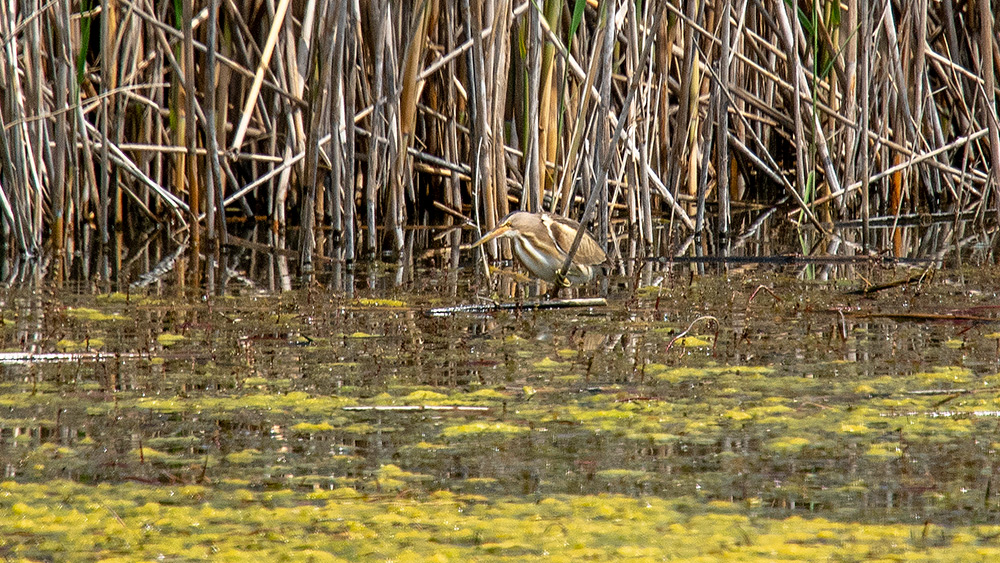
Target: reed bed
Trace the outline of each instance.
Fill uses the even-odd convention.
[[[788,4],[780,0],[621,1],[613,0],[503,0],[331,1],[147,0],[25,0],[0,7],[0,121],[0,244],[5,258],[38,257],[59,277],[117,276],[154,234],[188,248],[190,277],[200,281],[234,243],[294,251],[299,272],[403,251],[410,226],[438,226],[443,235],[423,242],[452,249],[448,264],[457,265],[459,245],[515,209],[556,212],[587,221],[626,271],[634,258],[752,254],[754,237],[771,225],[812,228],[825,243],[802,248],[843,255],[914,252],[919,246],[900,227],[908,221],[943,220],[940,244],[955,248],[994,240],[1000,212],[1000,136],[997,79],[1000,69],[994,2],[854,0]],[[175,256],[165,250],[148,264]],[[250,237],[247,224],[263,226]]]

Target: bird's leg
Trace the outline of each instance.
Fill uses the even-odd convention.
[[[554,299],[558,297],[559,291],[563,288],[569,288],[570,283],[561,269],[555,271],[555,280],[551,283],[551,287],[546,295],[546,299]]]

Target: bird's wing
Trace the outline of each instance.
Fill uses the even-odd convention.
[[[569,251],[576,236],[576,232],[580,227],[577,222],[557,216],[552,216],[545,214],[542,219],[551,234],[554,241],[561,252],[565,255]],[[585,232],[573,261],[586,265],[594,265],[603,263],[606,259],[606,254],[594,238],[589,232]]]

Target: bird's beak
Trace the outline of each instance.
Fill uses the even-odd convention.
[[[510,224],[503,223],[485,235],[473,244],[472,244],[470,248],[475,248],[497,238],[511,230]]]

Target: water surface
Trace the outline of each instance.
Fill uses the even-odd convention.
[[[774,531],[799,517],[820,523],[800,558],[812,560],[831,546],[850,554],[858,523],[902,530],[908,539],[889,551],[940,549],[966,557],[956,534],[982,532],[973,545],[997,550],[998,485],[995,481],[1000,423],[1000,313],[995,270],[944,273],[862,296],[853,292],[864,285],[854,280],[807,281],[778,269],[707,277],[667,273],[635,288],[628,280],[610,284],[607,306],[580,309],[427,315],[428,308],[474,302],[476,296],[448,297],[446,273],[418,272],[412,284],[364,286],[349,294],[317,284],[290,292],[213,297],[167,289],[108,294],[54,290],[10,289],[1,294],[0,455],[6,486],[0,507],[10,523],[71,510],[84,515],[91,504],[68,501],[75,496],[118,497],[121,526],[131,530],[135,511],[148,504],[237,510],[336,507],[358,502],[379,505],[366,526],[385,542],[400,530],[377,528],[378,519],[406,504],[429,512],[436,499],[509,517],[501,507],[547,507],[550,522],[576,529],[598,517],[572,503],[617,506],[623,514],[644,503],[686,516],[636,516],[635,527],[652,530],[712,514],[743,520],[720,549],[736,558],[767,557],[769,541],[788,547],[789,537]],[[423,513],[401,527],[415,534],[412,544],[346,541],[326,534],[321,552],[347,557],[442,553],[453,557],[522,560],[545,556],[522,534],[517,548],[495,538],[496,525],[483,525],[477,540],[421,534],[442,517]],[[44,559],[53,551],[40,539],[65,533],[27,527],[3,544],[13,554]],[[623,530],[617,542],[588,535],[580,543],[604,561],[632,543]],[[868,272],[872,283],[909,278],[908,269],[877,268]],[[86,544],[101,557],[147,552],[124,546]],[[178,537],[158,512],[146,522],[164,537]],[[223,539],[201,539],[197,546],[224,545]],[[245,516],[219,517],[221,529]],[[271,541],[253,548],[276,555]],[[673,552],[636,554],[656,560]]]

